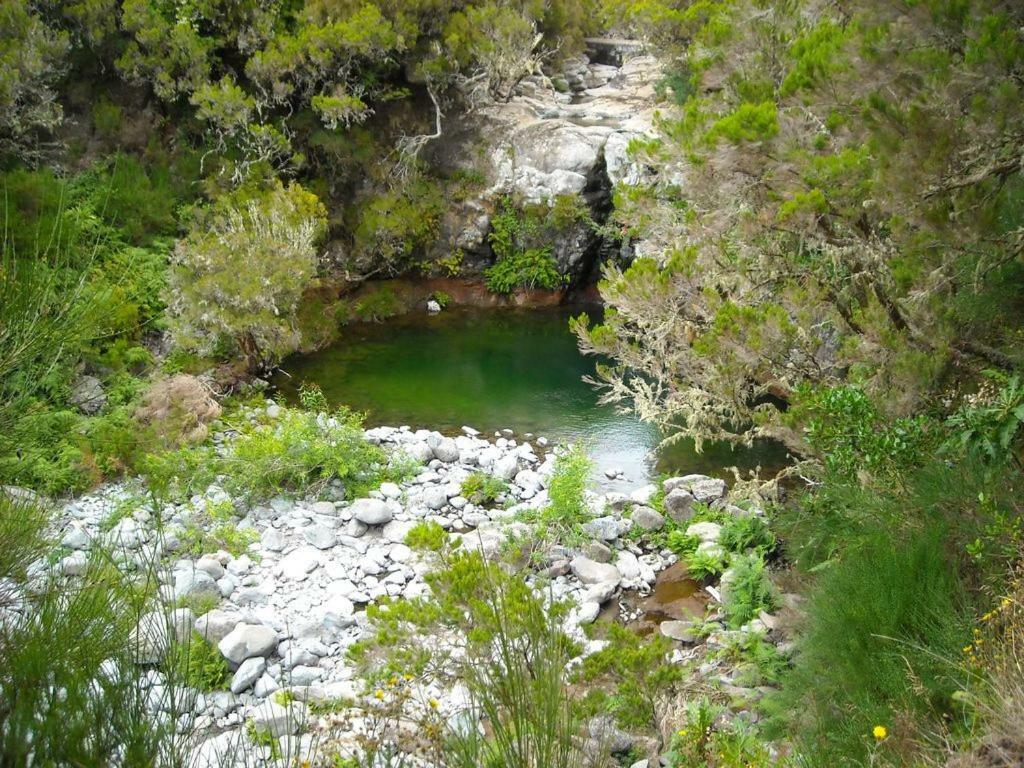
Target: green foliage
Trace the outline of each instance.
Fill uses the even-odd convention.
[[[1021,464],[1021,443],[1024,436],[1024,385],[1017,374],[1011,376],[992,371],[987,374],[998,389],[977,403],[963,406],[948,419],[948,427],[952,433],[945,447],[947,451],[955,447],[973,456],[998,465],[1011,461]]]
[[[726,567],[726,555],[719,547],[695,548],[693,552],[686,557],[685,561],[688,575],[697,581],[705,581],[722,573]]]
[[[962,682],[956,661],[970,638],[964,592],[944,539],[944,532],[939,526],[911,533],[897,541],[881,530],[823,573],[808,606],[809,620],[792,672],[785,678],[783,696],[788,706],[804,710],[810,717],[794,718],[795,737],[814,766],[840,758],[852,761],[867,760],[872,726],[920,721],[925,729],[958,711],[952,697]]]
[[[769,101],[757,103],[742,103],[734,112],[717,120],[706,134],[706,141],[713,142],[721,137],[733,143],[761,141],[774,137],[779,131],[776,103]]]
[[[432,596],[368,606],[374,634],[350,651],[366,672],[370,681],[381,681],[376,696],[382,707],[403,706],[400,681],[420,677],[425,681],[459,679],[467,688],[473,715],[485,718],[492,728],[488,739],[475,729],[441,731],[444,754],[451,765],[579,765],[580,756],[573,743],[580,730],[564,675],[567,663],[579,650],[562,632],[561,625],[568,607],[560,602],[548,602],[516,574],[484,559],[479,552],[453,552],[441,569],[426,575]],[[441,633],[455,638],[460,652],[451,654],[444,645],[424,645],[422,636]],[[401,709],[393,716],[402,719]]]
[[[328,414],[285,408],[280,417],[271,423],[244,424],[227,452],[219,453],[206,444],[183,447],[177,450],[147,457],[145,467],[148,486],[159,495],[179,498],[203,491],[217,476],[223,476],[223,485],[235,498],[260,499],[279,493],[314,494],[321,492],[333,479],[343,483],[348,496],[352,498],[379,486],[382,481],[402,481],[412,469],[410,462],[401,455],[389,456],[380,448],[363,440],[361,416],[342,408]],[[223,542],[237,548],[243,545],[246,534],[233,533],[231,523],[226,523],[212,532]]]
[[[508,484],[503,480],[489,473],[477,471],[472,473],[464,479],[460,487],[460,494],[473,504],[480,505],[493,505],[504,494],[508,491]]]
[[[930,444],[929,421],[922,416],[889,420],[879,413],[865,392],[853,385],[804,391],[795,416],[807,423],[808,444],[822,457],[827,472],[846,479],[853,477],[860,470],[886,478],[916,463],[925,453]]]
[[[0,28],[0,58],[5,64],[0,75],[0,161],[8,154],[29,156],[35,152],[39,135],[58,126],[64,116],[57,97],[56,86],[63,70],[63,61],[69,46],[69,35],[55,23],[56,19],[49,20],[28,2],[14,0],[5,3],[2,12],[3,23]]]
[[[763,555],[774,549],[777,540],[763,517],[751,514],[735,514],[728,517],[723,524],[720,537],[718,543],[727,551],[733,553],[743,553],[753,550]]]
[[[153,764],[153,756],[174,745],[174,732],[151,718],[146,691],[140,682],[132,633],[140,615],[147,609],[147,591],[158,583],[151,569],[142,570],[130,579],[115,569],[101,552],[95,551],[84,573],[73,581],[42,575],[27,582],[28,566],[53,546],[44,536],[50,515],[35,505],[15,501],[0,493],[0,601],[8,605],[17,600],[21,610],[9,613],[0,630],[0,666],[3,677],[0,693],[3,726],[0,730],[0,760],[3,764],[102,765],[114,754],[131,765]]]
[[[298,301],[319,266],[315,246],[325,230],[326,212],[316,196],[294,183],[286,187],[278,182],[268,190],[253,192],[244,189],[221,198],[198,218],[188,237],[178,243],[174,251],[170,281],[172,329],[177,345],[207,356],[228,342],[255,368],[265,368],[298,347],[299,336],[295,321]]]
[[[733,628],[737,628],[754,618],[762,611],[770,613],[779,607],[778,593],[767,572],[763,557],[755,552],[749,554],[733,556],[730,560],[728,586],[723,585],[723,597],[727,623]]]
[[[166,661],[170,674],[190,687],[202,691],[213,691],[226,688],[230,682],[231,676],[226,660],[215,645],[203,637],[197,632],[193,631],[188,639],[183,642],[173,642]]]
[[[590,698],[597,698],[622,726],[628,728],[648,728],[658,726],[658,700],[684,678],[686,671],[682,666],[673,664],[669,658],[674,646],[671,641],[657,633],[645,638],[618,624],[612,624],[609,629],[606,646],[585,658],[580,673],[581,679],[590,683],[601,681],[608,685],[607,690],[594,692]]]
[[[358,299],[354,308],[354,314],[360,320],[366,322],[379,322],[387,318],[398,314],[401,309],[401,304],[393,289],[388,286],[381,286],[374,289]]]
[[[551,247],[514,252],[510,255],[500,259],[485,271],[487,289],[495,293],[508,294],[520,288],[553,290],[561,285],[563,281],[553,257]]]
[[[729,722],[723,719],[724,709],[714,704],[706,696],[686,703],[681,725],[672,736],[666,758],[670,768],[701,768],[712,765],[722,768],[763,768],[776,764],[767,746],[757,735],[753,728],[740,721]]]
[[[181,535],[182,551],[194,557],[223,550],[237,557],[247,552],[250,545],[259,539],[258,531],[253,528],[244,529],[238,527],[238,521],[233,504],[229,501],[214,502],[207,500],[203,511],[196,513],[189,518]]]
[[[440,553],[450,544],[447,531],[439,524],[433,521],[421,521],[411,528],[405,538],[405,544],[415,551]]]
[[[555,465],[548,487],[549,504],[538,510],[528,510],[522,514],[524,520],[534,524],[531,541],[527,542],[539,551],[544,548],[539,545],[546,541],[572,546],[581,544],[585,537],[582,526],[589,518],[585,492],[593,465],[582,446],[574,445],[556,458]]]
[[[447,308],[451,301],[451,296],[444,291],[437,290],[432,292],[430,298],[436,302],[443,309]]]
[[[360,202],[353,213],[356,217],[353,227],[355,253],[358,258],[372,260],[390,272],[396,272],[409,266],[411,258],[436,238],[444,205],[440,187],[426,178],[422,178],[401,190],[390,191]]]
[[[540,288],[552,290],[560,286],[563,280],[552,254],[552,246],[539,244],[549,229],[535,211],[519,212],[508,198],[501,203],[501,208],[492,218],[492,230],[487,236],[496,257],[495,263],[484,272],[488,289],[496,293],[510,293],[519,288]],[[545,209],[544,215],[563,227],[578,219],[581,209],[574,203],[564,203],[560,197],[551,211]]]

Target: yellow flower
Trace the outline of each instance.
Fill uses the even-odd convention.
[[[436,699],[432,698],[430,698],[428,703],[431,708],[435,709],[438,707],[439,703]]]
[[[686,736],[687,732],[687,729],[681,729],[677,732],[679,736]]]
[[[967,654],[971,653],[973,649],[972,645],[967,645],[962,649],[963,653]]]
[[[377,689],[374,694],[376,699],[381,700],[383,699],[385,694],[384,694],[383,690],[379,689]]]
[[[874,737],[877,741],[881,741],[887,738],[888,732],[886,727],[882,725],[877,725],[873,727],[872,733]]]
[[[394,686],[398,684],[398,678],[396,677],[392,677],[389,681],[389,685]]]
[[[1008,597],[1004,597],[1001,601],[1001,608],[1008,608],[1011,602],[1009,598]]]

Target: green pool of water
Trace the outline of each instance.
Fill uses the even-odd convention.
[[[321,352],[287,359],[273,382],[288,398],[294,398],[302,382],[316,382],[333,404],[344,404],[366,413],[368,425],[408,425],[455,433],[465,424],[488,433],[510,427],[519,436],[529,433],[556,441],[583,441],[594,458],[598,477],[608,468],[620,468],[626,473],[625,486],[636,485],[658,471],[695,472],[724,476],[723,467],[734,465],[743,468],[780,465],[785,454],[768,442],[745,452],[714,445],[698,455],[690,443],[680,443],[653,461],[649,454],[659,441],[657,431],[634,417],[598,403],[598,395],[582,378],[594,371],[594,359],[581,356],[567,325],[568,318],[582,309],[481,310],[459,308],[431,316],[419,312],[382,323],[350,326],[342,342]]]

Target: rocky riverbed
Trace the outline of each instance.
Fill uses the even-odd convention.
[[[366,608],[384,598],[412,598],[430,593],[424,578],[431,564],[405,543],[410,529],[420,521],[434,521],[463,546],[497,556],[506,541],[527,531],[524,513],[548,505],[548,485],[559,449],[541,439],[519,439],[508,429],[487,438],[468,426],[456,437],[405,427],[378,427],[364,431],[365,440],[414,459],[419,469],[403,483],[385,483],[362,498],[347,501],[341,484],[328,485],[317,498],[274,497],[253,503],[231,498],[216,484],[184,503],[155,511],[138,503],[131,485],[112,485],[68,503],[60,513],[58,537],[64,552],[54,566],[70,579],[85,570],[90,550],[101,545],[126,564],[159,565],[162,593],[171,607],[204,601],[215,607],[197,617],[188,606],[144,616],[139,624],[140,659],[155,712],[178,718],[179,728],[204,735],[195,750],[196,765],[223,765],[250,728],[284,740],[289,755],[308,754],[318,739],[349,740],[361,728],[349,721],[343,734],[308,709],[310,702],[362,698],[368,694],[345,652],[370,631]],[[564,630],[579,641],[585,655],[599,649],[604,641],[590,638],[585,628],[596,620],[646,620],[678,644],[675,662],[697,659],[731,634],[714,621],[721,585],[703,588],[712,621],[699,638],[692,630],[696,618],[664,611],[645,617],[638,602],[657,588],[659,575],[677,563],[669,549],[648,549],[629,531],[656,531],[666,524],[666,515],[685,527],[696,503],[749,514],[729,504],[725,481],[691,474],[636,488],[631,492],[587,492],[590,519],[582,526],[587,541],[579,546],[550,545],[539,567],[522,570],[523,579],[574,605]],[[183,640],[194,630],[217,646],[233,673],[226,690],[190,695],[185,702],[171,701],[156,665],[172,632]],[[187,558],[179,555],[185,530],[211,503],[232,505],[237,529],[251,531],[252,544],[238,557],[221,550]],[[472,472],[488,472],[509,484],[493,508],[474,504],[460,494],[462,483]],[[467,702],[459,687],[438,681],[422,694],[441,703],[443,715],[457,718]],[[718,525],[698,522],[685,529],[706,548],[717,547]],[[727,665],[708,659],[700,673],[730,685],[734,682]],[[771,635],[775,617],[764,615],[738,631]],[[271,763],[282,751],[249,746],[247,762],[260,753]],[[281,407],[268,402],[265,417],[276,418]],[[214,436],[223,445],[230,444],[230,432]],[[650,502],[664,493],[660,513]]]

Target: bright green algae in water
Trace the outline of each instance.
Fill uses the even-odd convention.
[[[594,371],[595,359],[582,356],[568,327],[568,317],[583,310],[566,308],[518,310],[459,308],[432,315],[414,313],[379,324],[362,324],[346,327],[342,341],[327,350],[288,359],[273,383],[291,400],[302,382],[317,383],[332,404],[343,404],[367,414],[368,425],[408,425],[455,433],[465,424],[487,433],[510,427],[519,437],[529,432],[556,441],[583,441],[594,459],[599,473],[611,467],[623,469],[629,486],[645,480],[653,471],[694,472],[724,476],[723,467],[780,467],[784,454],[777,446],[765,443],[749,451],[733,451],[726,447],[708,447],[699,455],[687,441],[676,445],[652,468],[647,454],[659,443],[656,429],[598,402],[598,393],[582,379]]]

